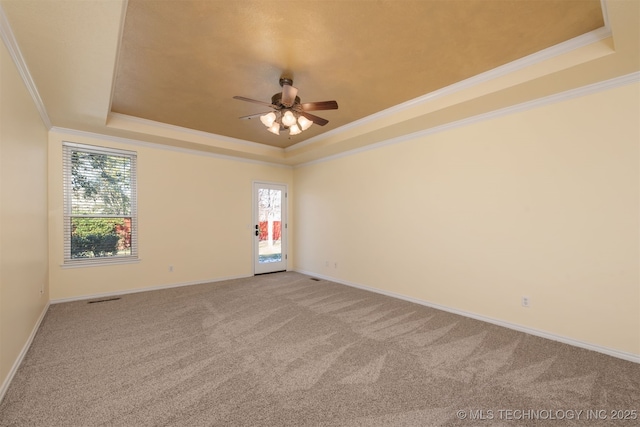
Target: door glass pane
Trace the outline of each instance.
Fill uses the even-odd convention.
[[[263,188],[259,188],[258,193],[259,241],[258,246],[258,258],[259,263],[263,263],[278,262],[282,261],[281,238],[281,209],[282,191],[278,190]]]

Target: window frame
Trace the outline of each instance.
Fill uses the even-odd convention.
[[[137,199],[137,152],[106,147],[63,141],[63,243],[63,267],[76,267],[121,264],[139,262],[138,253],[138,222]],[[72,196],[73,192],[71,166],[71,157],[73,151],[81,151],[85,153],[126,157],[130,158],[130,186],[131,190],[130,201],[131,233],[131,253],[127,255],[85,258],[71,258],[71,221],[74,216],[72,212]],[[114,217],[105,214],[103,218]]]

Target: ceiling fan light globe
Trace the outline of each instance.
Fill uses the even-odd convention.
[[[294,123],[289,129],[290,131],[290,135],[296,135],[301,133],[302,131],[298,126],[298,125]]]
[[[303,116],[300,116],[298,119],[298,124],[299,124],[302,131],[304,131],[308,129],[313,123],[314,122],[310,120]]]
[[[293,125],[295,125],[296,121],[295,117],[291,111],[286,111],[283,116],[282,119],[282,124],[287,127],[289,127]]]
[[[271,112],[267,114],[260,117],[260,121],[267,127],[271,127],[276,119],[276,116],[274,112]]]
[[[276,135],[279,135],[280,129],[280,124],[276,122],[274,122],[268,129],[268,131]]]

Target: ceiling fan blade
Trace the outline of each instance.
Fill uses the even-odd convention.
[[[239,100],[254,103],[265,106],[275,109],[277,108],[276,106],[270,103],[256,100],[240,96],[235,96],[232,98]]]
[[[253,118],[262,116],[267,114],[270,112],[261,112],[263,113],[259,113],[243,116],[238,118],[241,119],[251,119]]]
[[[300,115],[305,117],[309,120],[320,126],[322,126],[326,125],[329,121],[323,118],[304,112],[299,112]]]
[[[327,110],[338,109],[338,103],[334,100],[332,101],[313,102],[305,103],[301,104],[301,106],[304,111],[308,111]]]
[[[298,89],[292,86],[287,84],[283,84],[283,89],[282,93],[281,102],[285,107],[290,107],[294,104],[298,90]]]

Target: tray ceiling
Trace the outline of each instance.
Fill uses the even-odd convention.
[[[471,0],[445,1],[194,1],[159,1],[129,0],[126,7],[111,107],[112,112],[200,131],[283,148],[508,63],[601,27],[604,23],[600,0],[485,1]],[[268,132],[258,119],[238,120],[240,116],[269,111],[264,107],[231,99],[237,95],[270,102],[271,96],[281,90],[277,80],[282,76],[292,77],[302,102],[338,100],[339,110],[313,112],[330,121],[324,128],[316,125],[296,137],[283,132],[278,136]]]

